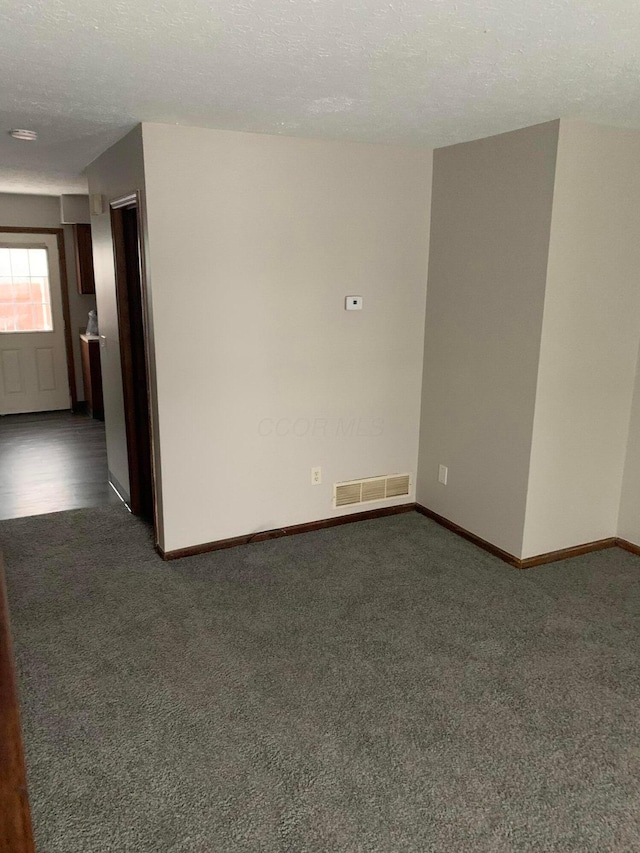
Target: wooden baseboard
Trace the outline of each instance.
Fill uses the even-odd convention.
[[[512,566],[519,569],[526,569],[564,560],[597,551],[619,546],[633,553],[640,555],[640,547],[616,537],[611,537],[522,559],[515,556],[503,550],[461,527],[420,504],[416,504],[416,511],[435,521],[442,526],[453,532],[492,554]]]
[[[635,555],[640,556],[640,546],[634,544],[625,539],[617,538],[616,541],[616,545],[621,548]]]
[[[164,551],[160,546],[156,546],[156,550],[164,560],[171,560],[263,541],[310,532],[322,529],[409,512],[415,510],[415,504],[411,503],[391,507],[387,507],[300,524],[252,534],[235,537],[169,551]]]
[[[0,556],[0,850],[15,853],[35,853],[28,797],[22,735],[15,675],[13,650],[10,629],[8,605],[4,572]]]
[[[572,547],[550,552],[519,560],[519,564],[518,568],[525,569],[563,560],[579,556],[596,551],[612,548],[618,544],[616,537],[611,537],[598,540]]]
[[[417,512],[431,519],[442,526],[502,560],[516,568],[521,568],[521,561],[516,557],[487,541],[422,505],[416,503],[415,508]]]
[[[522,559],[515,556],[471,532],[422,505],[416,503],[365,511],[272,530],[214,541],[171,551],[165,551],[157,544],[156,549],[162,558],[168,561],[234,547],[313,531],[407,512],[414,510],[512,566],[518,569],[527,569],[618,546],[640,557],[640,547],[619,538],[611,537]]]

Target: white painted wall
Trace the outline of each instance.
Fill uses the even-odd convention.
[[[558,121],[435,151],[422,401],[418,502],[514,555],[521,554],[527,490],[558,135]],[[449,467],[448,486],[440,485],[437,480],[439,463]]]
[[[332,508],[333,482],[396,472],[416,474],[431,170],[431,153],[417,150],[145,124],[143,128],[150,268],[154,324],[164,504],[164,548],[168,550],[345,513]],[[343,299],[350,293],[364,296],[364,311],[346,313]],[[311,466],[322,466],[323,485],[310,486]],[[90,192],[107,191],[91,170]],[[110,151],[108,172],[113,173],[120,155]]]
[[[69,303],[73,346],[74,369],[76,378],[77,398],[80,402],[85,399],[84,394],[79,334],[86,329],[88,311],[97,307],[94,295],[80,295],[77,290],[73,228],[69,225],[61,225],[61,210],[59,196],[50,196],[7,194],[0,193],[0,225],[7,227],[35,227],[58,228],[63,227],[67,268]]]
[[[91,217],[96,293],[100,334],[106,336],[106,347],[101,347],[101,360],[108,462],[110,475],[127,500],[129,495],[129,478],[121,367],[115,280],[115,272],[109,202],[137,190],[141,190],[144,200],[144,170],[141,127],[139,126],[95,160],[87,169],[89,192],[104,195],[105,207],[103,214]]]
[[[561,121],[534,424],[523,550],[523,558],[616,535],[619,506],[640,331],[640,133],[573,121]]]

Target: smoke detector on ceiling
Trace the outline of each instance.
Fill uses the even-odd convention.
[[[24,129],[12,129],[9,133],[13,138],[25,141],[37,141],[38,135],[36,131]]]

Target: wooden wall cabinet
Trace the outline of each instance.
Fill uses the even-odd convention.
[[[85,397],[90,415],[97,419],[104,420],[104,413],[100,353],[100,340],[98,336],[81,335],[82,367]]]
[[[90,224],[73,224],[75,248],[75,252],[77,284],[78,293],[85,295],[95,294],[95,284],[93,260],[91,228]]]

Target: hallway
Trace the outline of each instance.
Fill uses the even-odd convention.
[[[118,504],[119,500],[108,483],[108,476],[104,422],[65,411],[0,416],[0,520],[80,508]]]

